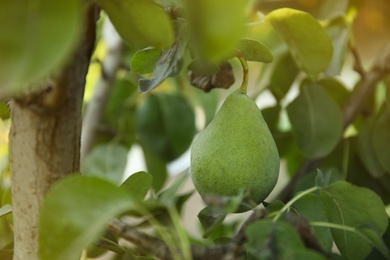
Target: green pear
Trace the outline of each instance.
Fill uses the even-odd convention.
[[[229,95],[211,123],[200,133],[194,142],[191,151],[191,174],[195,188],[206,202],[208,197],[223,196],[236,196],[243,190],[246,196],[239,210],[241,212],[252,208],[260,203],[268,196],[275,186],[278,178],[280,162],[277,148],[269,129],[256,103],[245,94],[234,92]]]

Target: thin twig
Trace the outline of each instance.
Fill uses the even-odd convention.
[[[194,260],[199,259],[205,260],[208,259],[237,259],[244,254],[243,245],[246,242],[245,231],[249,225],[260,219],[264,218],[266,214],[264,210],[256,210],[242,225],[236,234],[230,242],[222,245],[210,246],[203,246],[191,245],[191,253]],[[109,226],[109,230],[127,241],[132,243],[140,248],[149,252],[161,259],[173,259],[172,254],[169,247],[163,240],[153,237],[130,226],[116,218]],[[177,254],[181,255],[179,247]]]

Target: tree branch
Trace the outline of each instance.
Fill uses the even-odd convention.
[[[124,49],[124,45],[122,40],[115,30],[108,18],[104,21],[103,32],[103,37],[108,47],[108,52],[103,62],[101,62],[101,68],[102,72],[94,91],[93,96],[86,108],[83,121],[81,140],[81,150],[80,155],[82,160],[92,147],[98,130],[103,112],[108,99],[111,88],[115,79],[117,70],[120,68]]]
[[[358,114],[360,114],[366,102],[373,93],[378,83],[384,76],[390,72],[390,41],[381,56],[378,57],[371,69],[367,72],[359,72],[362,77],[361,81],[359,82],[349,100],[343,112],[344,120],[343,129],[345,130],[354,120]],[[312,170],[320,166],[324,158],[319,158],[315,159],[306,159],[285,188],[280,193],[276,198],[285,202],[291,198],[293,189],[301,177],[307,174]],[[360,62],[360,58],[356,58],[357,53],[353,53],[357,62]],[[362,69],[361,63],[358,67]]]
[[[263,210],[259,211],[255,211],[243,224],[233,238],[232,241],[226,244],[206,247],[207,246],[201,246],[191,245],[191,253],[194,260],[199,259],[199,260],[216,259],[236,259],[244,254],[244,250],[242,248],[243,244],[246,242],[245,231],[248,226],[256,221],[264,218],[267,213]],[[110,224],[109,229],[110,231],[118,235],[124,239],[162,259],[174,259],[170,250],[171,250],[165,242],[160,239],[151,236],[136,229],[117,219]],[[180,248],[176,253],[182,255]]]

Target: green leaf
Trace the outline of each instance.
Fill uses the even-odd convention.
[[[287,259],[287,256],[300,249],[304,250],[304,245],[299,236],[291,226],[283,222],[273,222],[270,220],[262,220],[248,226],[245,233],[248,241],[244,246],[247,252],[254,256],[257,259]]]
[[[321,86],[305,81],[303,84],[299,95],[287,108],[288,115],[297,139],[299,149],[309,158],[319,158],[327,155],[335,148],[342,135],[343,122],[341,110],[336,103]]]
[[[61,260],[76,259],[80,258],[82,250],[95,241],[102,233],[106,225],[112,218],[129,209],[136,208],[133,200],[125,191],[106,181],[95,177],[73,176],[62,181],[55,185],[48,193],[44,199],[40,214],[39,223],[39,257],[43,260]]]
[[[298,213],[298,214],[306,219],[310,222],[329,222],[326,213],[326,209],[321,197],[317,195],[313,194],[308,194],[303,197],[293,204],[292,206]],[[333,243],[333,239],[332,237],[330,228],[326,227],[313,227],[314,231],[323,250],[330,252],[332,248]]]
[[[150,91],[155,88],[165,80],[166,78],[175,76],[180,72],[183,66],[183,59],[187,45],[188,39],[187,33],[186,31],[188,26],[184,23],[178,23],[178,32],[175,41],[171,47],[163,50],[160,58],[156,64],[151,79],[141,78],[138,83],[139,87],[141,93],[145,93]]]
[[[381,153],[386,152],[387,147],[379,145],[386,150],[380,152],[380,154],[377,154],[374,149],[374,135],[373,131],[375,124],[376,118],[370,118],[364,122],[360,130],[358,137],[358,147],[357,151],[361,160],[368,171],[375,179],[382,176],[386,173],[379,160],[379,158]],[[388,140],[379,140],[385,142]],[[376,138],[380,139],[380,136]]]
[[[99,4],[108,15],[113,25],[120,35],[129,45],[143,48],[151,46],[158,48],[165,48],[172,44],[174,37],[174,35],[169,17],[162,7],[158,5],[152,0],[134,0],[130,1],[124,0],[98,0]]]
[[[144,146],[142,148],[143,150],[145,161],[148,171],[152,176],[152,187],[155,192],[159,191],[163,186],[167,178],[168,173],[167,170],[167,162],[161,158]]]
[[[350,37],[350,27],[344,17],[338,17],[330,22],[326,27],[327,32],[332,41],[333,47],[333,54],[332,59],[328,67],[324,73],[329,76],[333,76],[340,75],[342,69],[345,61],[348,48],[348,44]],[[334,2],[339,2],[337,1],[331,1]]]
[[[268,63],[273,61],[273,55],[267,46],[266,46],[260,42],[252,39],[241,39],[238,43],[237,48],[243,55],[247,61],[255,61],[259,62]]]
[[[194,45],[201,58],[209,61],[218,63],[232,54],[236,46],[244,31],[246,1],[242,0],[215,0],[211,1],[207,0],[199,0],[195,1],[191,0],[186,0],[185,2],[188,13],[188,18],[192,35],[191,43]]]
[[[199,220],[204,230],[203,238],[207,238],[211,235],[213,231],[220,227],[224,219],[226,218],[227,214],[222,211],[221,208],[215,207],[209,205],[204,208],[199,212],[198,217]]]
[[[149,47],[135,53],[131,60],[131,72],[140,74],[144,74],[153,72],[154,67],[161,55],[161,50],[154,48]]]
[[[385,231],[388,224],[388,218],[382,201],[374,192],[366,188],[357,187],[345,182],[339,181],[321,190],[320,195],[326,205],[327,215],[329,222],[358,229],[362,227],[371,227],[370,232],[361,229],[360,231],[367,236],[372,236],[372,231],[377,232],[379,238]],[[351,232],[337,229],[332,229],[332,235],[336,244],[342,255],[349,259],[361,259],[368,255],[372,248],[372,245],[360,235],[355,232]]]
[[[300,68],[305,71],[310,78],[315,79],[319,73],[325,70],[328,66],[331,60],[333,52],[332,42],[326,32],[319,23],[309,13],[287,8],[283,8],[270,12],[265,19],[273,25],[273,26],[286,42],[289,46],[292,55]]]
[[[195,134],[195,117],[193,109],[186,99],[176,94],[157,93],[157,94],[147,96],[137,109],[135,125],[138,137],[140,142],[151,151],[166,161],[170,161],[178,157],[186,151],[189,147]]]
[[[387,108],[383,108],[372,130],[372,147],[375,154],[382,168],[389,172],[390,172],[390,161],[388,155],[390,152],[390,112]]]
[[[0,102],[0,117],[2,120],[9,119],[10,117],[10,112],[6,103],[7,102]]]
[[[4,216],[12,212],[12,206],[8,204],[4,205],[0,208],[0,217]]]
[[[173,184],[168,188],[163,191],[159,194],[159,200],[164,206],[169,207],[175,205],[179,198],[177,194],[178,194],[179,190],[187,179],[188,177],[188,173],[184,173],[179,175]]]
[[[95,176],[117,184],[121,182],[127,162],[127,157],[128,151],[122,146],[111,144],[106,144],[95,148],[89,153],[82,163],[81,167],[81,171],[84,176]]]
[[[316,83],[322,86],[323,88],[328,94],[339,106],[342,110],[344,108],[350,97],[350,93],[346,88],[343,83],[342,83],[338,80],[336,78],[324,77],[326,78],[322,78]]]
[[[269,88],[275,98],[279,101],[283,99],[290,89],[299,71],[299,70],[291,55],[288,53],[286,53],[277,61],[271,75],[270,79]]]
[[[278,124],[281,111],[281,109],[280,105],[276,105],[272,107],[268,107],[261,110],[262,115],[268,126],[272,134],[278,130]]]
[[[56,1],[44,0],[40,1],[24,0],[0,1],[0,22],[2,25],[0,29],[0,95],[4,97],[8,95],[20,94],[24,89],[32,90],[39,87],[39,84],[30,84],[31,82],[40,80],[66,61],[78,41],[82,26],[82,6],[80,0],[60,0]]]
[[[131,174],[120,186],[120,187],[126,191],[135,198],[142,200],[146,195],[152,184],[153,179],[152,175],[143,171],[142,171]]]
[[[219,100],[217,92],[214,91],[207,93],[199,89],[195,89],[199,102],[204,112],[205,116],[205,125],[203,126],[207,126],[213,119],[217,110],[218,106]]]
[[[307,259],[314,260],[323,260],[330,259],[320,254],[313,250],[301,249],[297,249],[299,250],[294,251],[287,255],[286,259],[303,260],[309,260]]]

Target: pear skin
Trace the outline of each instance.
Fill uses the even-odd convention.
[[[237,196],[243,189],[246,196],[243,202],[247,206],[240,206],[239,212],[248,210],[259,204],[268,196],[275,186],[278,179],[280,162],[277,147],[266,123],[256,103],[245,94],[238,92],[232,92],[227,98],[213,120],[198,136],[194,142],[191,151],[191,174],[195,188],[207,203],[207,196]]]

